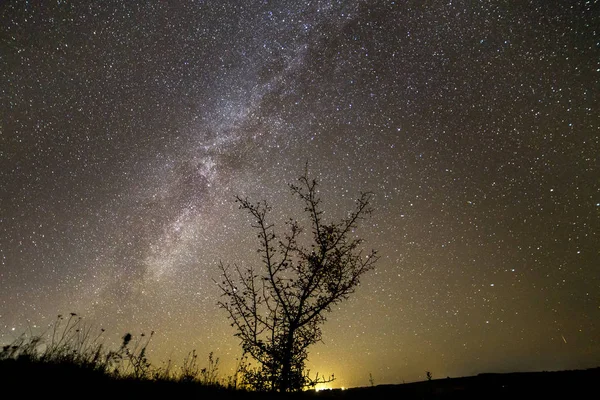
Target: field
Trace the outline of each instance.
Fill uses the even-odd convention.
[[[196,382],[189,382],[125,378],[118,379],[98,371],[89,370],[73,365],[56,365],[44,363],[33,363],[21,360],[5,360],[0,362],[0,381],[5,394],[14,393],[27,397],[52,395],[61,398],[173,398],[232,399],[291,398],[356,399],[500,399],[509,398],[585,398],[587,393],[593,393],[600,376],[600,368],[570,371],[513,373],[503,374],[482,374],[470,377],[451,378],[395,385],[381,385],[369,387],[315,391],[284,395],[250,392],[230,389],[219,385],[208,385]]]

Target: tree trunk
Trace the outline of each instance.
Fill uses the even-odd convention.
[[[280,384],[280,392],[287,392],[291,391],[291,387],[292,383],[291,379],[292,365],[292,354],[293,342],[294,330],[290,329],[286,339],[282,363],[282,378]]]

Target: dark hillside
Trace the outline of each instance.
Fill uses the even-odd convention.
[[[25,360],[5,360],[0,362],[0,382],[3,394],[16,393],[27,398],[34,396],[56,395],[62,398],[171,398],[228,399],[303,398],[342,399],[346,400],[359,399],[459,399],[554,398],[586,398],[597,390],[597,383],[600,379],[600,368],[570,371],[491,374],[482,374],[470,377],[452,378],[396,385],[383,385],[343,390],[336,389],[317,392],[312,391],[284,396],[230,390],[216,386],[212,387],[194,383],[181,383],[170,381],[162,381],[123,379],[116,379],[97,371],[84,369],[76,366],[39,363],[32,363]]]
[[[561,398],[569,399],[578,398],[586,398],[589,393],[597,392],[596,382],[600,379],[600,368],[593,369],[551,372],[537,372],[494,374],[490,373],[469,377],[440,379],[436,380],[396,385],[381,385],[374,387],[349,389],[344,391],[318,392],[319,396],[331,396],[331,398],[358,399],[378,399],[382,398],[415,399],[491,399],[524,398],[536,399]]]

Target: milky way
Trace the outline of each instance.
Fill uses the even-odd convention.
[[[217,263],[258,264],[256,235],[234,201],[236,194],[272,203],[274,222],[303,212],[286,188],[307,168],[319,182],[327,218],[342,218],[360,191],[374,191],[374,214],[357,232],[382,256],[375,271],[365,277],[354,296],[331,313],[324,328],[324,343],[315,345],[309,356],[311,370],[337,374],[336,386],[367,385],[370,372],[377,383],[423,380],[426,369],[436,377],[492,372],[596,367],[600,354],[600,269],[599,98],[600,24],[597,1],[439,1],[172,1],[44,2],[4,1],[0,7],[0,256],[0,339],[6,343],[29,327],[42,330],[59,314],[75,312],[115,335],[156,331],[151,354],[154,360],[178,359],[194,348],[202,355],[214,350],[228,374],[241,352],[224,312],[218,309]]]

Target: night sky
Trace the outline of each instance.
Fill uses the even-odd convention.
[[[203,360],[211,350],[222,360],[222,375],[228,375],[242,351],[224,312],[218,308],[217,263],[258,264],[257,239],[248,217],[234,203],[235,194],[272,203],[274,223],[300,215],[302,206],[287,189],[307,168],[319,182],[327,218],[342,218],[361,191],[374,191],[374,213],[357,232],[381,257],[374,271],[365,276],[355,294],[331,313],[323,329],[324,343],[310,347],[310,371],[337,375],[333,387],[368,385],[370,372],[377,384],[423,380],[427,370],[436,378],[494,372],[573,369],[600,366],[600,30],[599,1],[226,1],[1,1],[0,14],[0,342],[8,342],[27,329],[42,330],[60,314],[76,312],[117,339],[125,333],[157,332],[149,349],[156,366],[171,357],[177,363],[194,348]]]

